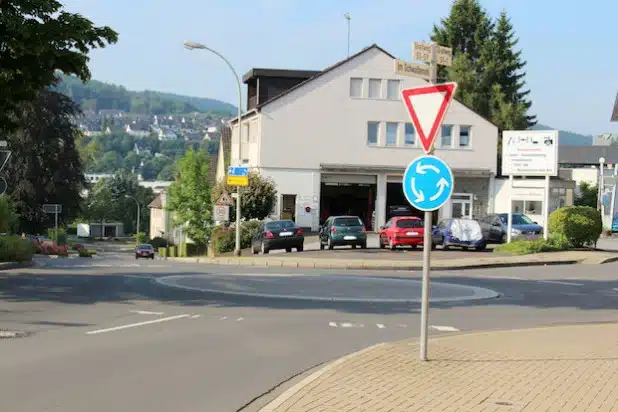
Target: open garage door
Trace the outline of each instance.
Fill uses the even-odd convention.
[[[373,230],[372,226],[372,215],[375,207],[374,203],[375,201],[376,185],[365,183],[351,183],[324,182],[321,184],[320,199],[320,226],[329,216],[346,215],[360,216],[367,230]]]
[[[424,219],[424,212],[410,206],[403,192],[403,187],[402,183],[388,182],[387,185],[386,214],[386,221],[395,216],[415,216]],[[438,213],[433,213],[432,224],[437,224],[438,218]]]

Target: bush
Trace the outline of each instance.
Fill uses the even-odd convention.
[[[84,248],[84,245],[78,243],[74,243],[72,246],[72,249],[78,251]]]
[[[82,248],[78,250],[79,257],[90,258],[92,258],[93,255],[96,255],[96,251],[92,250],[88,250],[84,248]]]
[[[167,247],[168,244],[166,239],[161,237],[154,237],[156,238],[151,239],[149,243],[156,249],[163,247]],[[171,240],[169,243],[170,246],[174,244]]]
[[[552,235],[547,241],[543,239],[535,240],[519,240],[508,243],[501,244],[495,247],[494,252],[512,255],[521,255],[546,252],[553,252],[565,250],[569,248],[569,243],[567,239],[559,235]]]
[[[571,247],[594,246],[601,234],[603,229],[602,219],[599,211],[591,207],[585,206],[561,207],[549,215],[549,224],[548,229],[554,235],[562,236],[566,239]]]
[[[167,257],[167,248],[163,247],[159,247],[158,249],[158,253],[160,257]]]
[[[139,244],[143,244],[147,241],[147,237],[145,233],[143,232],[141,232],[136,235],[136,242],[139,246]]]
[[[36,249],[32,242],[28,240],[22,239],[18,236],[0,236],[0,262],[26,262],[31,260]]]
[[[230,252],[235,249],[235,228],[229,227],[219,227],[213,232],[212,239],[212,246],[217,254]],[[253,236],[259,227],[261,223],[260,221],[253,220],[249,221],[241,222],[241,234],[240,245],[241,249],[245,249],[251,247],[251,241]]]
[[[62,229],[58,229],[58,235],[57,244],[59,245],[63,245],[67,243],[67,236],[66,232]],[[48,232],[48,238],[54,241],[56,240],[55,233],[56,235],[56,230],[54,229],[49,229]]]
[[[77,227],[75,226],[68,226],[66,230],[67,235],[77,236]]]

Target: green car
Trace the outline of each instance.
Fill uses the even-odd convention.
[[[330,216],[320,228],[319,234],[320,248],[322,251],[326,247],[330,250],[337,246],[351,245],[354,249],[358,246],[365,250],[367,246],[367,237],[365,228],[361,219],[356,216]]]

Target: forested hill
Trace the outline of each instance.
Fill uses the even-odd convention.
[[[194,97],[151,91],[144,91],[138,92],[128,90],[124,87],[98,81],[92,80],[85,84],[75,77],[61,75],[61,82],[56,86],[57,90],[69,96],[85,110],[120,110],[131,113],[156,115],[169,114],[182,114],[194,112],[210,112],[219,113],[226,116],[233,114],[236,110],[235,106],[218,100]]]

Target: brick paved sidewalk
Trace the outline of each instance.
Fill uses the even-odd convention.
[[[264,408],[262,412],[336,412],[359,411],[375,412],[448,411],[609,411],[618,411],[618,325],[614,324],[565,326],[516,331],[479,333],[440,338],[430,341],[428,362],[418,362],[418,343],[410,341],[378,345],[334,362],[304,380]]]

